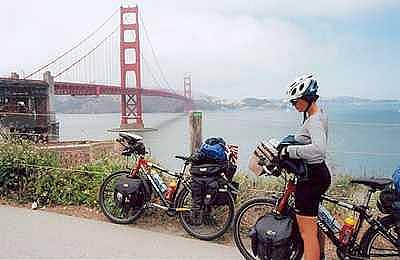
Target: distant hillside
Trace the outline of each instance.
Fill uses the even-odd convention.
[[[56,105],[56,112],[67,113],[120,113],[120,97],[103,96],[101,97],[72,97],[56,96],[55,107]],[[222,110],[264,109],[284,109],[287,107],[287,103],[282,99],[271,99],[251,97],[245,98],[241,100],[230,100],[207,96],[202,96],[201,98],[194,101],[194,109],[211,111]],[[183,112],[184,108],[184,104],[181,102],[176,100],[159,97],[143,97],[143,109],[145,113],[170,112]],[[328,104],[334,104],[369,103],[400,102],[399,100],[373,100],[354,97],[337,97],[333,98],[321,98],[321,102]]]
[[[56,96],[55,102],[55,106],[56,112],[63,113],[120,113],[120,97],[103,96],[99,97],[64,97]],[[182,102],[177,102],[173,99],[169,99],[158,97],[143,97],[143,110],[145,113],[164,112],[183,112],[184,106]]]
[[[370,102],[373,100],[369,99],[355,97],[343,96],[338,96],[340,97],[328,98],[322,98],[321,100],[325,102],[343,103],[357,103]]]

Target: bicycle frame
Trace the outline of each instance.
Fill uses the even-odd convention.
[[[143,156],[139,156],[136,164],[131,170],[131,175],[133,176],[137,175],[140,171],[145,174],[150,181],[153,187],[161,201],[162,205],[156,203],[150,202],[151,206],[159,208],[163,210],[175,212],[186,211],[190,211],[190,209],[182,208],[174,208],[175,201],[177,193],[176,191],[171,201],[171,202],[165,199],[163,194],[159,187],[156,184],[153,176],[151,173],[152,169],[156,170],[164,174],[166,174],[177,179],[177,185],[176,190],[177,192],[182,184],[186,188],[190,190],[190,187],[184,177],[184,174],[188,165],[189,164],[185,162],[184,166],[181,172],[177,173],[168,170],[163,168],[162,167],[147,160]]]
[[[395,246],[399,246],[395,237],[376,219],[369,212],[369,204],[372,194],[378,190],[369,189],[363,205],[357,205],[341,201],[327,195],[322,195],[322,200],[330,202],[347,209],[358,213],[358,218],[351,239],[347,245],[343,245],[329,225],[322,219],[318,218],[318,224],[323,233],[328,237],[337,248],[350,256],[357,257],[356,255],[350,255],[353,253],[359,253],[359,245],[357,242],[360,231],[364,222],[365,221],[377,229]],[[289,177],[285,190],[278,203],[275,210],[277,213],[282,214],[287,207],[289,202],[289,198],[295,193],[296,187],[295,183],[296,179],[294,175]]]

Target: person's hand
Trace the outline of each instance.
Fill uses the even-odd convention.
[[[266,158],[265,157],[261,157],[260,159],[259,157],[258,165],[261,166],[266,166],[268,162]]]
[[[279,155],[279,159],[281,160],[288,159],[289,157],[288,146],[285,146],[281,151]]]

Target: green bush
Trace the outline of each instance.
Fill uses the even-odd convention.
[[[43,171],[36,175],[32,185],[31,199],[35,199],[39,200],[40,204],[61,205],[82,205],[90,207],[97,207],[98,191],[104,178],[110,173],[123,168],[123,163],[116,158],[107,158],[95,161],[88,164],[82,165],[76,169],[69,170],[57,170]]]
[[[26,140],[6,138],[0,139],[0,195],[7,195],[11,193],[17,193],[20,197],[24,191],[24,184],[31,181],[32,177],[37,174],[38,170],[32,170],[29,165],[45,165],[51,167],[58,167],[59,162],[56,154],[42,149],[38,149],[33,146],[32,143]]]
[[[106,157],[88,164],[82,165],[75,169],[64,169],[60,168],[61,162],[56,153],[50,152],[44,149],[39,149],[32,143],[25,140],[4,138],[0,140],[0,195],[22,202],[27,202],[38,201],[40,205],[83,205],[91,207],[97,206],[97,196],[98,190],[105,176],[111,172],[125,168],[126,162],[117,157]]]

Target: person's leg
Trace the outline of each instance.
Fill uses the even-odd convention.
[[[318,231],[317,218],[312,216],[295,215],[296,217],[299,228],[304,244],[304,256],[305,260],[320,260],[320,249],[318,237]]]

